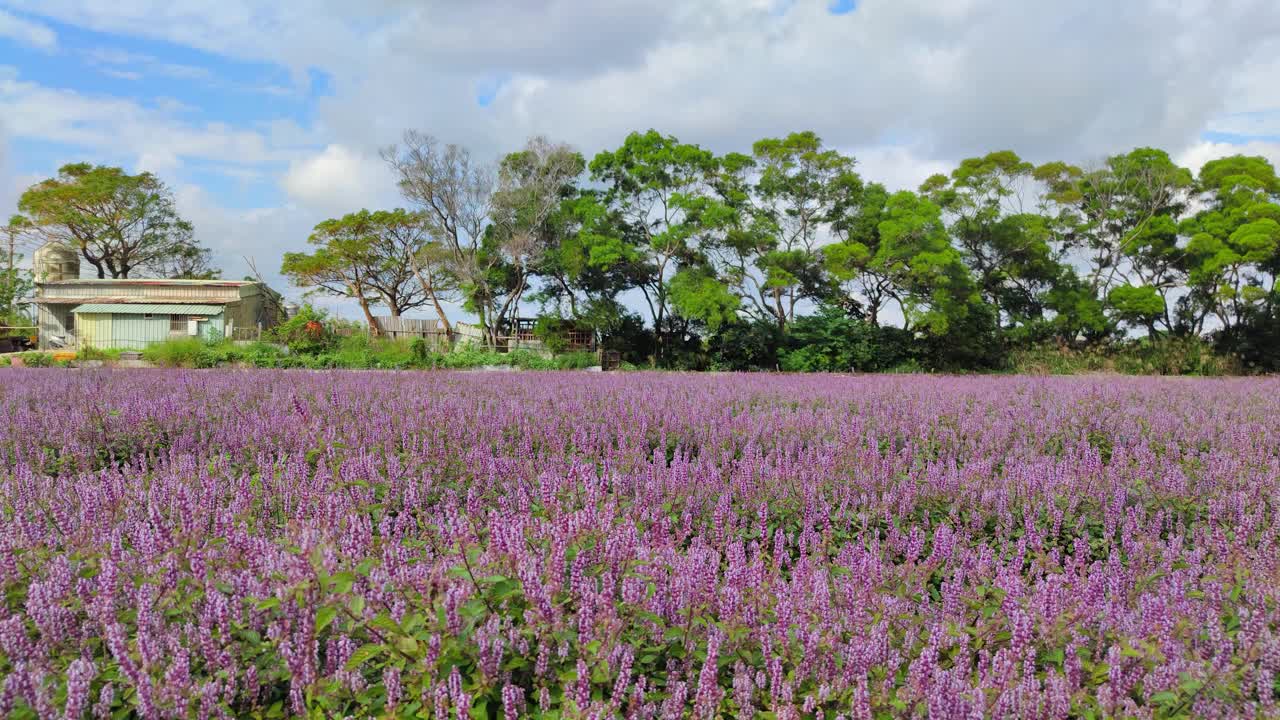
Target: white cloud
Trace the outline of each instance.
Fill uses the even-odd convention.
[[[1255,141],[1239,144],[1206,141],[1194,144],[1174,156],[1175,162],[1196,172],[1206,163],[1212,160],[1235,155],[1258,156],[1266,158],[1275,166],[1280,168],[1280,143],[1265,141]]]
[[[393,176],[380,159],[337,144],[325,147],[322,151],[291,164],[282,181],[282,186],[292,199],[304,205],[334,214],[342,214],[365,207],[376,207],[388,200],[393,202],[396,196]]]
[[[1084,164],[1143,144],[1182,150],[1177,159],[1195,168],[1213,157],[1242,152],[1280,159],[1277,145],[1264,136],[1280,134],[1280,7],[1271,0],[1079,0],[860,0],[854,12],[837,17],[827,14],[828,0],[598,0],[476,0],[464,4],[445,0],[298,0],[282,3],[263,0],[7,0],[7,5],[37,16],[99,31],[157,39],[235,59],[278,64],[290,72],[295,88],[264,86],[258,93],[298,94],[314,68],[331,77],[310,121],[280,119],[251,127],[213,124],[218,108],[189,109],[42,87],[0,69],[0,112],[15,143],[32,139],[71,145],[97,158],[175,171],[194,161],[246,179],[277,177],[289,206],[222,212],[207,194],[197,206],[212,246],[251,242],[273,265],[284,248],[296,249],[316,221],[358,208],[399,204],[392,181],[371,149],[396,140],[405,128],[422,129],[490,160],[536,133],[572,143],[588,155],[618,144],[628,131],[655,128],[718,151],[747,150],[755,139],[812,128],[832,146],[851,150],[865,179],[911,189],[931,173],[949,171],[960,158],[1008,148],[1035,162],[1058,159]],[[203,69],[163,68],[168,59],[103,49],[86,58],[116,73],[185,73],[204,85],[228,81]],[[1245,146],[1199,140],[1207,130],[1256,138]],[[477,88],[497,89],[487,107],[477,105]]]
[[[234,128],[217,122],[201,124],[183,122],[171,116],[172,105],[162,101],[157,108],[146,107],[131,99],[87,95],[68,90],[50,88],[20,79],[17,69],[0,67],[0,115],[5,118],[12,138],[37,140],[74,146],[92,152],[102,160],[119,162],[125,159],[167,157],[244,164],[284,163],[297,156],[292,149],[272,146],[260,131]]]
[[[953,168],[949,163],[922,158],[915,149],[898,146],[872,146],[852,151],[857,161],[855,168],[864,179],[880,183],[890,190],[916,190],[923,181],[932,175],[949,173]]]
[[[46,51],[53,51],[57,46],[57,35],[53,30],[43,24],[19,17],[0,8],[0,37],[8,38],[25,45]]]
[[[331,72],[335,94],[321,104],[330,142],[353,146],[379,146],[411,126],[494,153],[517,146],[530,133],[546,133],[592,151],[618,142],[628,130],[654,127],[720,149],[740,149],[755,138],[811,127],[837,146],[877,145],[888,135],[923,145],[933,157],[948,161],[1006,146],[1032,158],[1081,160],[1147,143],[1175,147],[1193,140],[1213,118],[1243,98],[1256,105],[1273,86],[1267,74],[1249,70],[1267,62],[1280,27],[1280,9],[1262,0],[1085,2],[974,0],[863,0],[850,15],[831,16],[822,0],[786,2],[728,0],[604,0],[586,5],[568,0],[481,0],[472,3],[390,0],[356,4],[327,0],[267,4],[250,0],[119,0],[107,4],[74,0],[15,0],[19,7],[97,29],[155,37],[243,59],[278,62],[302,77],[310,66]],[[513,76],[487,109],[475,106],[475,84],[499,73]]]
[[[141,73],[134,71],[122,70],[111,68],[100,70],[104,75],[118,79],[133,81],[139,80],[143,77]]]

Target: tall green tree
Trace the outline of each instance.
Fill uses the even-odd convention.
[[[935,175],[927,180],[920,190],[942,209],[949,222],[949,231],[973,274],[982,298],[1010,328],[1042,321],[1046,308],[1046,295],[1063,272],[1062,250],[1054,245],[1054,236],[1046,218],[1031,203],[1035,198],[1034,167],[1011,151],[998,151],[982,157],[965,159],[949,176]]]
[[[0,314],[0,325],[25,325],[27,320],[21,311],[20,303],[22,299],[30,295],[33,289],[31,273],[21,267],[22,257],[18,249],[32,229],[27,219],[21,216],[13,216],[7,225],[0,229],[3,234],[3,245],[0,245]]]
[[[825,267],[843,292],[838,302],[850,314],[865,316],[873,326],[880,326],[882,312],[889,304],[896,303],[905,315],[906,264],[893,259],[891,252],[882,242],[881,223],[888,219],[891,193],[878,182],[866,186],[856,199],[841,205],[840,214],[832,220],[832,229],[838,241],[823,247],[822,252]]]
[[[190,267],[201,273],[208,271],[208,254],[194,237],[192,224],[178,214],[172,191],[150,172],[130,175],[120,168],[77,163],[62,166],[57,176],[32,185],[20,196],[18,208],[45,237],[75,247],[100,278],[121,278],[164,275],[175,266]]]
[[[826,147],[814,132],[800,132],[780,138],[766,138],[754,143],[751,157],[733,152],[718,159],[718,170],[712,183],[716,198],[707,201],[707,229],[702,248],[715,267],[719,282],[738,298],[743,312],[752,319],[773,321],[782,332],[805,301],[821,301],[832,291],[819,248],[830,240],[830,224],[839,207],[859,194],[863,185],[854,170],[854,159]],[[705,292],[724,293],[704,281]]]
[[[285,253],[281,273],[297,286],[314,288],[319,292],[355,300],[360,307],[371,329],[376,330],[371,305],[384,304],[394,318],[401,316],[404,312],[431,304],[444,319],[436,286],[422,281],[421,256],[433,249],[428,222],[419,214],[401,210],[373,212],[363,210],[319,223],[307,241],[317,247],[313,253]]]
[[[1183,222],[1180,230],[1190,238],[1185,249],[1190,286],[1189,323],[1195,331],[1200,331],[1206,314],[1214,314],[1225,330],[1230,331],[1254,307],[1270,301],[1276,291],[1276,272],[1280,263],[1280,182],[1271,163],[1260,157],[1235,156],[1206,163],[1200,172],[1196,185],[1205,208]]]
[[[1041,174],[1066,210],[1061,217],[1066,220],[1072,249],[1078,251],[1087,269],[1083,280],[1098,300],[1107,301],[1115,287],[1146,287],[1160,296],[1166,309],[1155,320],[1164,328],[1173,330],[1174,322],[1170,314],[1170,293],[1178,288],[1184,261],[1178,239],[1177,220],[1187,207],[1193,179],[1190,171],[1176,165],[1165,151],[1141,147],[1126,154],[1113,156],[1097,169],[1086,171],[1059,164],[1058,175]],[[1137,297],[1133,290],[1125,290],[1115,297],[1122,300]],[[1120,315],[1128,315],[1128,309],[1119,308]]]
[[[663,363],[672,335],[685,331],[681,319],[672,311],[671,282],[680,271],[693,271],[706,260],[698,248],[700,234],[706,230],[711,214],[707,201],[709,179],[716,171],[715,156],[708,151],[651,130],[644,133],[632,132],[618,149],[597,154],[589,166],[592,179],[603,184],[604,190],[600,198],[609,213],[619,218],[622,223],[613,227],[615,245],[629,246],[625,254],[633,258],[634,280],[644,299],[657,337],[656,360]]]

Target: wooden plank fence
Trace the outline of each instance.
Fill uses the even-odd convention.
[[[394,340],[405,339],[423,339],[434,350],[448,349],[450,343],[449,338],[438,319],[394,317],[388,316],[375,316],[374,321],[376,325],[378,335],[385,338]]]

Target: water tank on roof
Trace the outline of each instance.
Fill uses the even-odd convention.
[[[78,279],[80,275],[80,256],[74,248],[59,242],[48,242],[35,251],[33,258],[33,268],[36,280],[40,282],[52,282]]]

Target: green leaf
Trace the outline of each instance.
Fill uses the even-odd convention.
[[[263,600],[257,603],[256,608],[259,610],[266,610],[275,608],[280,605],[280,600],[276,597],[272,597]]]
[[[321,632],[331,624],[337,614],[337,609],[332,607],[322,607],[316,612],[315,631],[317,634]]]
[[[353,574],[346,571],[334,574],[331,578],[333,582],[333,592],[340,594],[348,593],[351,589],[354,583],[355,578]]]
[[[362,646],[352,653],[344,667],[349,671],[356,669],[369,660],[384,652],[387,648],[383,645],[374,643],[370,643]]]

